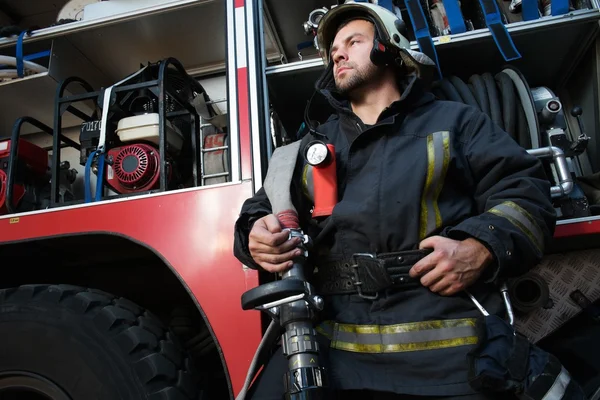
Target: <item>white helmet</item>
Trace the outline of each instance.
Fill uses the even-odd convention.
[[[400,33],[399,28],[403,22],[392,12],[383,7],[371,3],[348,1],[343,4],[335,7],[326,13],[319,23],[317,34],[317,41],[320,54],[326,66],[330,63],[330,48],[340,25],[347,20],[355,18],[364,18],[374,23],[376,32],[376,39],[384,48],[374,50],[382,52],[387,52],[393,60],[400,64],[404,64],[410,71],[416,72],[418,76],[430,76],[435,69],[435,64],[426,54],[410,49],[410,42]],[[372,53],[371,60],[377,64],[374,58]]]

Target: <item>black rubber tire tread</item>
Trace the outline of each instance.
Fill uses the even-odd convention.
[[[129,364],[133,375],[139,379],[138,385],[144,385],[140,390],[146,393],[143,399],[154,400],[182,400],[197,399],[199,395],[198,379],[190,360],[184,353],[175,336],[163,326],[160,320],[148,311],[128,300],[98,290],[68,285],[24,285],[19,287],[0,290],[0,306],[5,307],[43,307],[73,314],[86,326],[93,326],[95,331],[107,339]]]
[[[172,310],[171,313],[169,323],[168,322],[169,328],[177,337],[183,346],[187,348],[187,344],[190,340],[194,340],[198,335],[205,336],[210,336],[210,332],[205,326],[201,326],[193,317],[195,310],[191,308],[180,307]]]

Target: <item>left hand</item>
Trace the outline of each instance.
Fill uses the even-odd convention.
[[[485,268],[493,260],[492,253],[480,242],[473,238],[459,241],[439,236],[433,236],[423,240],[418,248],[432,248],[434,251],[416,263],[409,272],[410,276],[414,278],[421,277],[420,281],[423,286],[427,287],[433,292],[446,296],[455,294],[473,284],[481,275]]]

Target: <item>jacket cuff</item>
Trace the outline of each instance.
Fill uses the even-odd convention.
[[[236,223],[234,235],[234,254],[243,264],[252,269],[262,269],[253,259],[248,248],[248,237],[253,225],[256,221],[265,215],[254,215],[250,216],[241,216]]]
[[[469,238],[473,238],[479,240],[489,250],[493,257],[492,263],[486,267],[482,276],[485,282],[489,283],[493,282],[502,276],[508,265],[512,264],[513,258],[513,250],[505,244],[510,242],[500,238],[501,234],[492,223],[492,221],[477,221],[481,223],[472,223],[475,221],[466,220],[460,224],[447,230],[446,234],[450,239],[459,240],[463,240]],[[485,219],[483,215],[476,219]]]

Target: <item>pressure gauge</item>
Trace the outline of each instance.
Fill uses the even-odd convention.
[[[320,141],[313,141],[306,146],[305,154],[305,158],[308,163],[313,166],[317,166],[326,163],[330,158],[329,150],[326,144]]]

